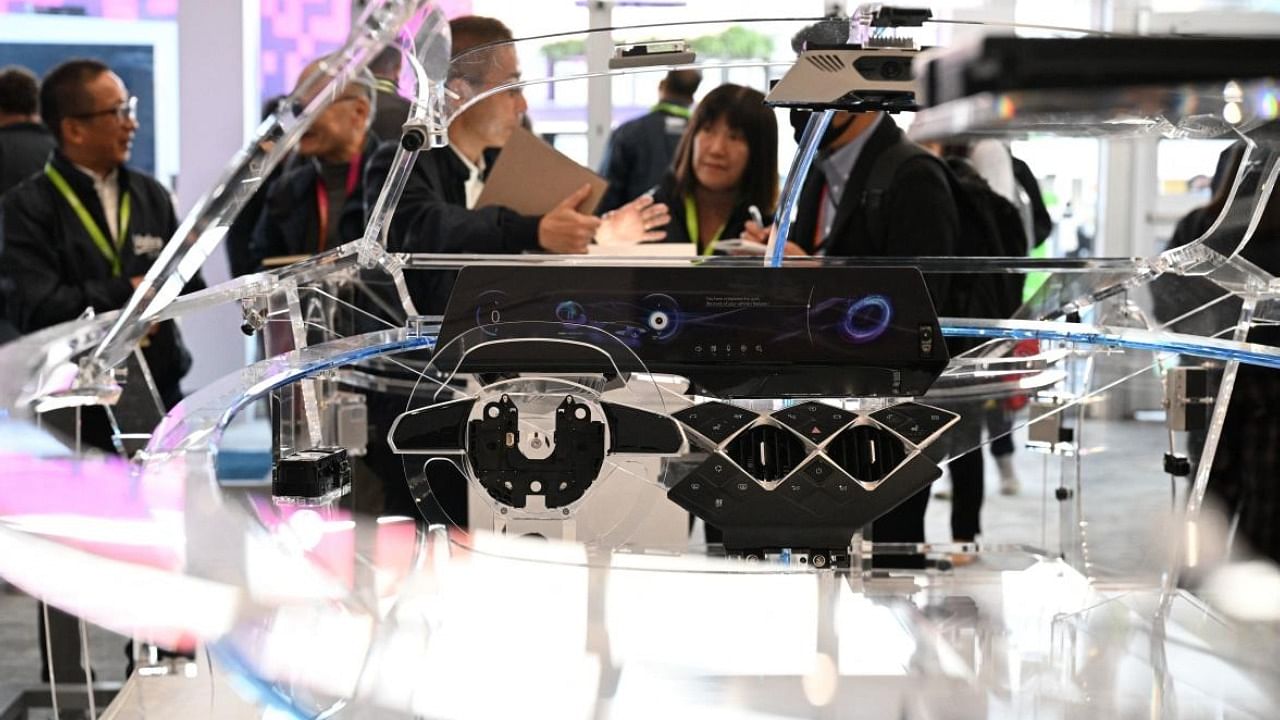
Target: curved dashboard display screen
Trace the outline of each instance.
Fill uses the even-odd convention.
[[[508,324],[537,322],[545,338],[596,343],[605,334],[629,348],[649,371],[687,376],[704,393],[725,397],[834,396],[918,396],[924,392],[949,361],[937,319],[921,274],[915,268],[767,268],[715,267],[663,268],[480,266],[462,269],[455,284],[440,335],[441,348],[463,333],[479,331],[494,339],[527,336],[529,328]],[[462,372],[566,372],[599,371],[604,359],[566,344],[501,343],[467,354]]]

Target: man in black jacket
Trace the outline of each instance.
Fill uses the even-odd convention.
[[[53,131],[58,145],[42,171],[13,188],[0,203],[0,264],[10,281],[7,313],[20,332],[27,333],[75,319],[88,309],[101,312],[122,308],[178,225],[168,192],[155,179],[126,167],[136,129],[136,99],[129,96],[120,78],[96,60],[71,60],[56,67],[45,78],[40,89],[40,110],[46,126]],[[162,404],[169,409],[181,399],[180,382],[191,362],[173,321],[159,322],[141,344]],[[76,619],[50,608],[49,639],[55,676],[62,678],[76,676],[80,660]],[[80,409],[80,442],[107,452],[114,451],[111,426],[101,406]],[[57,417],[61,410],[44,414],[48,426],[70,430],[72,417]],[[46,653],[44,613],[40,613],[40,653]],[[204,287],[199,275],[188,284],[187,291]]]
[[[585,253],[602,220],[575,210],[590,192],[585,185],[543,216],[525,216],[503,207],[474,208],[489,168],[528,108],[519,88],[487,96],[453,119],[448,128],[449,145],[419,154],[390,225],[387,245],[391,252],[513,254],[534,250],[556,253]],[[468,15],[450,21],[454,56],[449,83],[460,96],[467,99],[518,79],[520,73],[514,46],[504,45],[475,49],[483,45],[511,40],[511,31],[498,20]],[[406,281],[420,313],[442,314],[453,283],[453,272],[408,272]],[[389,173],[396,147],[391,142],[379,149],[370,166],[366,206],[371,208]],[[666,225],[665,206],[645,207],[646,229]],[[615,213],[610,223],[623,223],[630,213]]]
[[[520,89],[493,94],[469,107],[448,125],[449,145],[419,154],[389,227],[387,245],[391,252],[509,254],[538,250],[554,253],[584,253],[603,220],[576,211],[589,192],[587,185],[564,199],[559,206],[542,216],[525,216],[503,207],[474,208],[489,168],[528,108]],[[466,523],[465,481],[459,477],[432,480],[432,502],[414,503],[404,482],[405,465],[387,447],[386,435],[392,421],[406,408],[406,398],[374,394],[368,395],[369,449],[361,464],[381,480],[386,497],[382,511],[411,515],[421,512],[434,522]],[[467,15],[450,21],[453,56],[449,84],[462,98],[469,98],[519,79],[519,69],[514,47],[500,44],[513,38],[511,32],[500,20]],[[456,273],[445,271],[406,271],[406,282],[419,313],[440,315],[445,309]],[[376,153],[370,167],[365,206],[371,209],[389,174],[397,145],[388,142]],[[623,225],[643,214],[644,230],[667,225],[666,206],[651,205],[641,210],[614,213],[615,219],[607,222]],[[358,467],[356,486],[359,494],[362,470]],[[393,297],[380,307],[395,307]],[[489,49],[480,46],[498,42]]]
[[[614,210],[653,188],[661,182],[669,169],[690,117],[695,93],[702,79],[702,72],[695,70],[672,70],[659,84],[659,101],[649,113],[620,125],[613,131],[601,165],[601,174],[610,182],[597,210],[602,213]]]
[[[38,82],[34,74],[25,68],[10,66],[0,70],[0,196],[40,169],[46,161],[55,144],[52,136],[40,122],[38,114]],[[2,297],[0,297],[0,344],[19,335],[7,318]],[[8,286],[8,280],[0,276],[0,288]]]
[[[371,87],[354,82],[347,85],[336,100],[318,116],[299,142],[297,152],[301,160],[271,185],[251,238],[251,250],[258,263],[274,258],[314,254],[361,237],[364,227],[364,172],[377,146],[377,139],[369,130],[373,91]],[[308,65],[299,78],[300,86],[322,69],[327,60],[323,58]]]
[[[38,114],[38,82],[34,74],[22,67],[10,66],[0,70],[0,195],[41,169],[55,145],[53,137],[40,122]]]
[[[449,146],[420,153],[388,230],[388,249],[394,252],[514,253],[541,248],[554,252],[584,252],[599,219],[566,208],[541,217],[521,215],[504,207],[473,208],[487,172],[500,148],[519,124],[527,105],[519,90],[496,94],[472,106],[449,125]],[[465,525],[467,516],[466,481],[457,474],[431,479],[431,502],[414,502],[406,486],[404,465],[387,444],[386,436],[395,417],[406,409],[407,398],[371,392],[368,397],[369,436],[367,454],[357,465],[357,496],[371,489],[370,476],[378,479],[383,496],[381,512],[414,516],[421,511],[431,521]],[[470,55],[472,62],[455,63],[451,81],[455,90],[465,98],[519,77],[514,48],[506,47],[493,52],[480,50]],[[443,314],[456,274],[448,271],[406,272],[406,282],[419,312]],[[496,19],[468,16],[450,22],[454,59],[479,45],[512,39],[511,31]],[[389,173],[397,145],[388,142],[376,153],[370,167],[366,206],[371,209]],[[570,198],[575,205],[583,197]]]
[[[136,99],[129,96],[120,78],[96,60],[71,60],[53,69],[42,82],[40,104],[44,122],[55,134],[58,146],[43,170],[9,191],[0,204],[0,263],[12,284],[8,297],[8,316],[20,332],[27,333],[80,317],[88,308],[101,313],[122,308],[179,224],[168,193],[154,178],[126,167],[136,126]],[[163,405],[170,408],[181,399],[180,381],[192,362],[172,321],[157,324],[142,346]],[[204,287],[199,275],[186,289]]]

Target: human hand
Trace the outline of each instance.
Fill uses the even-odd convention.
[[[665,228],[671,219],[668,207],[664,204],[655,202],[652,196],[645,194],[618,208],[605,214],[596,236],[597,243],[604,245],[636,244],[663,240],[666,236]]]
[[[741,237],[745,240],[762,244],[767,244],[770,237],[771,226],[767,228],[758,223],[754,220],[748,220],[744,225],[743,233]]]
[[[144,276],[134,276],[129,278],[132,288],[136,290],[144,280]]]
[[[776,231],[775,226],[764,227],[753,220],[749,220],[744,225],[744,229],[741,238],[744,242],[750,242],[765,245],[769,243]],[[808,256],[807,252],[796,243],[788,241],[782,249],[785,256]],[[728,250],[730,255],[760,255],[760,252],[747,249],[730,247]]]
[[[587,252],[587,246],[601,224],[600,218],[578,212],[575,208],[590,195],[590,185],[586,184],[568,196],[549,212],[543,216],[538,225],[538,245],[551,253],[569,254],[582,254]]]

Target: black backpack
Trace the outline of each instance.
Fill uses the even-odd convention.
[[[924,157],[941,164],[956,203],[960,224],[956,255],[964,257],[1025,257],[1028,251],[1028,241],[1019,212],[1011,202],[994,191],[967,160],[957,158],[939,159],[917,144],[903,140],[886,150],[875,160],[862,198],[870,237],[881,239],[885,237],[887,226],[881,212],[894,176],[900,166],[911,158]],[[1023,274],[951,274],[947,298],[936,299],[940,315],[1001,319],[1012,317],[1022,304]]]

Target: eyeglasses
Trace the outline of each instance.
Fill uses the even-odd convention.
[[[99,116],[108,115],[115,115],[118,121],[123,122],[127,120],[137,121],[137,108],[138,100],[135,96],[131,96],[124,102],[113,108],[93,112],[70,115],[70,117],[80,119],[87,119]]]

